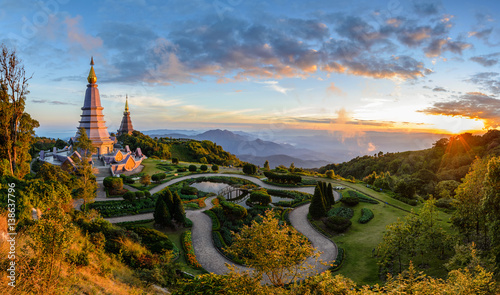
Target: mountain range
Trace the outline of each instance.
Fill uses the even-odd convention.
[[[210,130],[200,133],[190,130],[175,130],[162,129],[158,130],[143,131],[143,133],[153,137],[160,137],[183,138],[198,140],[209,140],[223,147],[223,149],[235,155],[242,160],[261,166],[268,160],[271,168],[281,165],[289,166],[292,162],[296,167],[309,168],[317,168],[328,164],[332,162],[327,155],[305,148],[298,148],[290,144],[263,140],[250,133],[239,131],[234,132],[220,129]]]

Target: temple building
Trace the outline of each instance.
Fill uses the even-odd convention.
[[[101,105],[100,97],[96,82],[97,80],[93,67],[94,63],[91,57],[91,68],[87,79],[89,83],[86,90],[84,104],[82,108],[82,113],[80,123],[78,129],[83,127],[96,150],[97,155],[108,154],[113,152],[113,147],[115,143],[115,138],[110,137],[104,120],[104,116],[102,112],[103,108]]]
[[[130,115],[128,104],[128,96],[126,96],[126,100],[125,109],[119,130],[117,132],[117,136],[119,136],[123,134],[132,134],[133,130],[134,131],[131,120]]]

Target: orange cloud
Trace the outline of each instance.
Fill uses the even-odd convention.
[[[328,94],[344,95],[342,94],[344,94],[342,90],[339,88],[335,86],[334,82],[331,82],[329,86],[326,90]]]
[[[80,24],[82,20],[82,16],[78,15],[73,18],[67,17],[64,21],[67,27],[67,36],[70,42],[75,43],[79,45],[87,51],[90,51],[100,47],[103,45],[103,40],[98,37],[94,37],[90,35],[85,33]]]

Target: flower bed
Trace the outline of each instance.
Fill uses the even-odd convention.
[[[338,271],[342,266],[345,258],[345,251],[343,248],[339,247],[338,248],[338,252],[336,260],[333,263],[329,269],[332,272]]]
[[[201,269],[202,267],[197,260],[194,251],[193,244],[192,246],[191,231],[190,230],[186,231],[182,234],[182,243],[185,254],[186,260],[190,266],[197,269]]]

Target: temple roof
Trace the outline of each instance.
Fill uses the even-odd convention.
[[[93,67],[94,63],[93,61],[93,57],[91,57],[91,64],[90,62],[91,68],[88,76],[88,80],[89,84],[95,84],[97,80],[97,78],[94,71]]]

